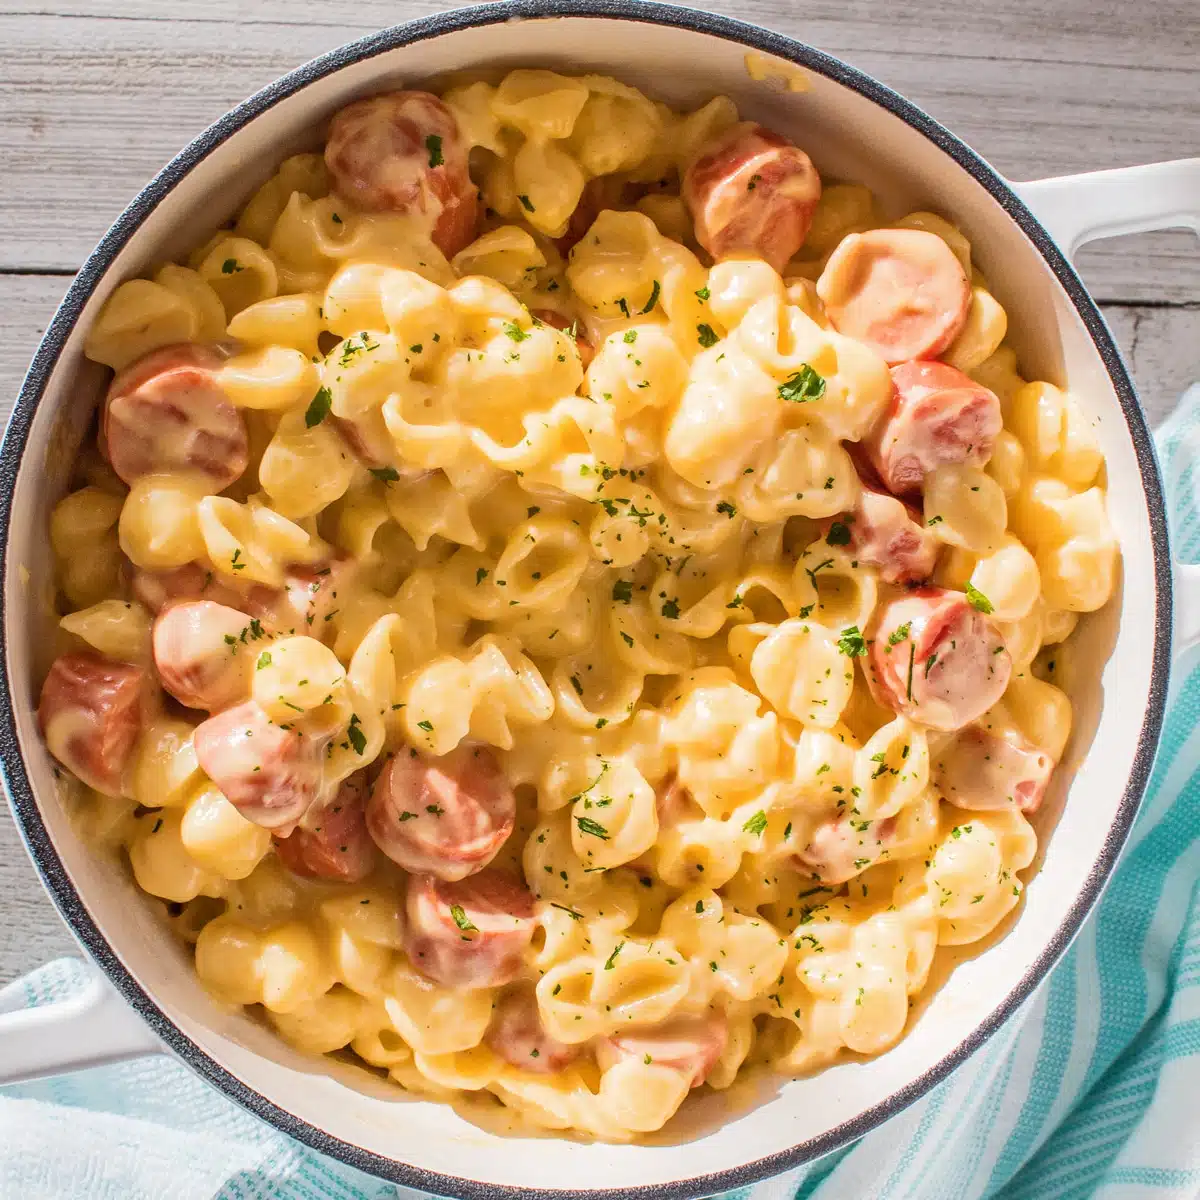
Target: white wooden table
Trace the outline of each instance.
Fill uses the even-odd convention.
[[[418,0],[126,0],[4,0],[0,5],[0,348],[0,413],[6,416],[35,346],[73,274],[110,222],[163,162],[236,102],[304,60],[375,29],[453,6]],[[1021,179],[1200,154],[1200,111],[1195,56],[1200,40],[1200,4],[1195,0],[1157,0],[1152,6],[1111,0],[998,0],[961,12],[948,27],[944,0],[718,0],[707,7],[784,31],[850,61],[898,89],[957,132],[1010,178]],[[1179,231],[1090,247],[1080,265],[1127,355],[1151,417],[1163,416],[1185,384],[1200,376],[1200,252],[1195,239]],[[74,945],[41,889],[4,807],[0,812],[0,984]]]

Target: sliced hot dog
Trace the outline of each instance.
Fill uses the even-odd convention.
[[[372,872],[377,852],[365,826],[366,775],[360,771],[347,778],[331,801],[309,808],[301,825],[285,837],[276,836],[275,853],[291,872],[302,877],[347,882],[361,881]]]
[[[870,688],[878,702],[920,724],[943,731],[957,730],[974,721],[997,702],[1007,686],[1012,668],[1011,658],[995,625],[985,616],[971,607],[963,593],[930,587],[912,591],[891,601],[881,610],[864,664]]]
[[[355,101],[333,117],[324,155],[338,194],[362,210],[422,214],[431,222],[432,240],[450,258],[473,240],[478,216],[478,193],[468,174],[467,150],[453,113],[433,94],[422,91],[399,91]]]
[[[976,726],[963,730],[939,755],[934,765],[934,780],[944,798],[959,807],[978,811],[1011,808],[1032,813],[1040,806],[1054,767],[1054,761],[1048,754],[1029,743],[1015,730],[999,736]]]
[[[272,589],[256,584],[246,588],[237,588],[216,578],[214,572],[196,563],[189,563],[177,568],[161,571],[135,569],[132,574],[131,589],[135,598],[150,612],[156,614],[171,602],[206,600],[250,613],[259,618],[270,609],[278,595]]]
[[[834,885],[849,881],[878,860],[894,839],[896,821],[894,817],[869,822],[853,821],[849,816],[823,822],[817,828],[805,849],[794,856],[799,866],[824,883]]]
[[[279,630],[324,639],[330,632],[330,624],[342,606],[346,584],[354,569],[352,563],[342,558],[310,566],[296,565],[289,568],[285,581],[285,595],[282,602],[275,605],[274,620]]]
[[[38,721],[51,754],[85,783],[103,794],[122,795],[122,778],[143,724],[148,685],[147,673],[140,667],[118,662],[90,653],[71,653],[60,656],[52,666],[42,688],[38,712]]]
[[[244,699],[249,695],[251,673],[263,627],[244,612],[212,601],[202,600],[171,604],[160,612],[154,624],[152,641],[155,666],[164,689],[187,707],[218,711]]]
[[[597,1059],[604,1070],[616,1062],[626,1059],[673,1068],[687,1077],[692,1088],[704,1082],[726,1048],[728,1037],[727,1021],[722,1013],[714,1012],[701,1016],[676,1016],[657,1026],[634,1029],[603,1039],[597,1046]]]
[[[682,183],[682,195],[693,217],[697,241],[717,260],[747,255],[762,258],[779,273],[800,248],[809,230],[821,192],[821,179],[807,155],[779,134],[753,123],[744,123],[731,128],[704,147],[686,171]]]
[[[864,484],[850,519],[834,521],[828,528],[826,539],[831,545],[848,544],[858,562],[876,567],[883,581],[894,584],[909,584],[924,581],[933,573],[940,544],[924,525],[921,516],[900,499]]]
[[[206,476],[214,493],[223,490],[240,477],[248,465],[248,441],[244,419],[217,383],[216,370],[224,360],[213,347],[181,343],[153,351],[121,371],[111,383],[102,411],[100,446],[116,473],[129,485],[146,474],[182,472]]]
[[[509,992],[496,1006],[484,1040],[495,1053],[514,1067],[536,1073],[547,1074],[561,1071],[578,1057],[581,1048],[560,1042],[547,1033],[542,1023],[536,997],[532,991]]]
[[[321,794],[323,745],[296,729],[273,724],[260,706],[252,699],[209,718],[197,727],[192,740],[200,767],[245,818],[265,828],[289,832]]]
[[[900,495],[920,490],[927,474],[940,466],[953,464],[981,467],[990,459],[996,438],[1003,426],[999,400],[993,392],[947,364],[930,361],[911,361],[892,368],[891,374],[895,388],[891,404],[862,445],[885,485],[893,494]]]
[[[492,753],[480,747],[462,746],[442,758],[425,759],[404,747],[392,757],[377,780],[367,807],[367,826],[374,841],[389,858],[410,872],[431,875],[446,881],[461,880],[484,867],[494,857],[512,831],[515,819],[515,797]]]
[[[405,946],[413,966],[426,977],[450,988],[478,988],[500,986],[513,980],[521,972],[523,956],[531,942],[535,926],[533,897],[521,882],[502,872],[490,869],[453,883],[423,874],[410,880],[406,905],[407,923]]]
[[[971,302],[970,282],[959,260],[941,238],[927,231],[904,229],[880,229],[847,235],[833,251],[816,285],[828,317],[837,331],[872,346],[889,365],[920,359],[935,358],[949,347],[964,325]]]
[[[574,327],[575,344],[579,354],[582,366],[585,372],[595,355],[595,350],[579,323],[570,321],[563,315],[553,310],[547,309],[535,309],[530,311],[533,317],[554,328],[565,332]]]

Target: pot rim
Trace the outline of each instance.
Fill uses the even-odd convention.
[[[1154,559],[1156,631],[1147,708],[1125,790],[1096,865],[1064,919],[1032,966],[966,1040],[911,1082],[854,1119],[787,1149],[734,1168],[666,1183],[609,1189],[530,1188],[442,1174],[375,1154],[335,1136],[280,1107],[243,1082],[183,1033],[122,963],[86,907],[53,844],[35,798],[21,754],[8,663],[8,621],[0,622],[0,750],[7,793],[28,852],[62,917],[109,980],[170,1050],[205,1080],[258,1117],[319,1152],[375,1176],[415,1189],[472,1200],[525,1196],[548,1200],[687,1200],[743,1187],[813,1160],[865,1135],[927,1093],[991,1037],[1038,985],[1068,947],[1098,899],[1116,865],[1148,783],[1163,724],[1170,663],[1173,598],[1165,503],[1152,439],[1126,367],[1099,310],[1073,267],[1006,180],[972,149],[910,101],[863,72],[798,40],[736,19],[652,0],[500,0],[415,19],[351,42],[295,68],[237,106],[205,130],[163,168],[121,214],[80,269],[38,346],[0,446],[0,578],[7,580],[12,500],[33,417],[64,347],[92,293],[145,220],[185,176],[227,140],[277,104],[332,73],[395,49],[466,29],[519,19],[594,18],[653,24],[714,36],[791,62],[844,85],[897,116],[940,148],[989,192],[1031,242],[1063,288],[1097,348],[1119,402],[1132,441],[1146,497]]]

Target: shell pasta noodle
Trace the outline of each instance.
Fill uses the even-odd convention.
[[[158,901],[218,1001],[253,1008],[287,1043],[318,1055],[343,1050],[404,1089],[522,1125],[623,1142],[663,1128],[695,1089],[723,1089],[752,1069],[799,1074],[895,1045],[941,948],[979,942],[1017,909],[1037,847],[1036,814],[1070,738],[1072,707],[1054,672],[1080,617],[1108,603],[1118,567],[1100,452],[1082,399],[1054,383],[1022,379],[1002,310],[962,233],[936,212],[893,213],[860,184],[823,180],[801,147],[740,115],[725,97],[679,113],[615,79],[519,69],[498,77],[361,98],[331,117],[321,151],[288,157],[227,225],[186,257],[119,284],[87,332],[86,355],[114,372],[72,485],[51,516],[62,644],[42,688],[39,722],[87,839],[123,854],[138,888]]]

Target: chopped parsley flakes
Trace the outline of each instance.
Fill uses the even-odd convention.
[[[478,928],[469,918],[466,914],[464,908],[460,905],[451,905],[450,910],[451,916],[458,929],[465,932],[477,932]]]
[[[839,652],[851,658],[865,656],[867,652],[866,642],[857,625],[853,625],[843,629],[838,641]]]
[[[763,810],[759,810],[746,821],[743,826],[743,831],[757,836],[762,834],[765,830],[767,826],[767,818],[766,814]]]
[[[993,606],[986,596],[968,581],[966,585],[966,598],[971,607],[982,614],[990,614],[994,611]]]
[[[311,401],[305,413],[305,424],[307,428],[312,428],[321,423],[331,411],[332,395],[327,387],[322,386],[318,390]]]
[[[826,380],[809,365],[805,362],[799,370],[778,387],[778,393],[781,399],[792,402],[801,403],[822,398],[826,391]]]

